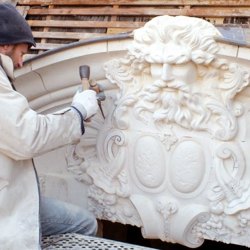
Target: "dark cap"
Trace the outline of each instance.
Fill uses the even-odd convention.
[[[17,10],[13,5],[5,3],[1,4],[0,5],[0,45],[15,44],[26,43],[30,45],[28,46],[36,46],[36,44],[30,27],[25,19]]]

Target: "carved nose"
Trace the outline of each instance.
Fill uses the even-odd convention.
[[[161,77],[162,80],[165,81],[169,81],[173,79],[173,77],[171,71],[171,65],[166,63],[164,64],[163,65]]]

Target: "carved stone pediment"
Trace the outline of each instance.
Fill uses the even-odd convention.
[[[104,66],[108,81],[103,87],[108,89],[104,106],[106,117],[104,121],[99,114],[87,127],[86,134],[75,148],[68,151],[69,164],[68,169],[76,174],[76,178],[88,184],[88,196],[90,208],[99,218],[138,226],[142,228],[143,236],[147,238],[158,238],[164,241],[180,243],[190,247],[199,247],[205,239],[216,240],[250,246],[249,236],[250,200],[249,184],[247,167],[248,147],[247,134],[248,108],[241,97],[249,82],[249,70],[236,62],[219,56],[220,47],[215,39],[221,35],[212,24],[198,18],[161,16],[155,18],[144,26],[134,32],[134,39],[124,57],[107,61]]]
[[[180,16],[175,17],[160,16],[151,20],[143,27],[134,31],[133,38],[128,44],[128,49],[121,55],[103,61],[101,66],[105,76],[98,83],[105,93],[106,98],[102,105],[105,115],[104,120],[99,112],[89,123],[85,123],[86,131],[79,144],[69,146],[61,155],[66,156],[66,169],[78,183],[78,195],[80,186],[87,192],[86,198],[90,209],[100,219],[134,225],[141,227],[143,236],[169,242],[179,243],[192,248],[199,247],[205,239],[237,244],[250,247],[250,184],[249,153],[250,143],[249,124],[250,120],[249,113],[250,108],[249,89],[249,60],[240,58],[230,53],[226,53],[223,43],[218,42],[221,36],[218,30],[211,24],[202,19]],[[89,62],[98,62],[98,55],[95,60]],[[99,53],[99,60],[104,55]],[[250,56],[249,48],[245,49]]]

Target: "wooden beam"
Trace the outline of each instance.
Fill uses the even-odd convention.
[[[133,29],[141,27],[146,23],[144,22],[134,22],[116,21],[114,22],[110,21],[83,21],[55,20],[48,20],[50,21],[44,20],[28,20],[29,25],[32,27],[50,27],[71,28],[129,28]]]
[[[51,15],[47,15],[46,18],[47,22],[48,21],[52,19],[52,16]],[[48,41],[47,40],[46,38],[42,38],[41,41],[42,44],[44,44]],[[43,31],[46,32],[50,31],[49,30],[49,28],[48,27],[44,27]],[[52,9],[53,9],[53,7],[55,6],[51,5],[47,8]],[[42,50],[38,52],[40,53],[44,52],[42,51]]]
[[[18,6],[16,7],[20,14],[21,14],[25,19],[27,15],[30,8],[29,6]]]
[[[111,17],[111,21],[116,21],[117,19],[117,15],[112,15]],[[115,10],[119,9],[119,6],[118,5],[114,5],[113,8]],[[113,31],[110,31],[110,28],[107,29],[107,34],[113,34],[111,32]]]
[[[72,42],[82,40],[93,37],[100,37],[115,33],[128,32],[141,27],[148,21],[154,17],[163,15],[178,16],[187,16],[200,17],[205,19],[216,25],[225,23],[225,21],[237,19],[245,23],[250,17],[250,0],[95,0],[91,1],[87,0],[19,0],[17,6],[21,10],[28,10],[27,17],[28,22],[33,30],[33,34],[37,41],[37,47],[32,49],[35,53],[59,47]]]
[[[57,48],[62,46],[66,44],[58,44],[52,43],[54,44],[48,43],[36,43],[36,47],[33,47],[30,49],[35,50],[41,50],[43,51]]]
[[[53,31],[47,32],[42,31],[40,32],[36,31],[32,31],[33,35],[35,38],[39,38],[56,39],[73,40],[81,40],[89,38],[99,37],[103,36],[107,36],[107,34],[105,33],[92,33],[74,32],[51,32]]]
[[[151,5],[157,6],[161,5],[165,6],[176,5],[183,5],[181,6],[189,5],[196,6],[194,5],[204,6],[208,6],[206,5],[213,6],[250,6],[250,1],[248,0],[132,0],[134,1],[128,0],[96,0],[92,1],[86,0],[20,0],[18,1],[19,5],[75,5],[92,5],[90,6],[99,5],[97,6],[104,5],[131,5],[129,6],[136,5]]]
[[[233,8],[219,7],[208,7],[200,8],[202,7],[186,8],[179,9],[175,8],[150,8],[146,7],[142,8],[111,8],[106,7],[102,8],[79,8],[81,9],[72,8],[62,9],[64,8],[44,9],[30,9],[28,13],[30,15],[34,15],[38,16],[42,15],[69,16],[79,15],[100,16],[107,16],[105,15],[114,16],[112,15],[119,16],[148,16],[171,15],[175,16],[180,15],[190,16],[205,17],[228,17],[232,16],[243,17],[250,17],[250,8],[246,7],[237,7]]]

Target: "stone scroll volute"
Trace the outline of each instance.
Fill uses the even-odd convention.
[[[106,116],[105,121],[98,113],[86,127],[86,132],[79,144],[69,148],[67,154],[68,168],[78,180],[88,185],[88,200],[90,208],[98,218],[141,227],[143,236],[169,242],[178,243],[194,248],[199,246],[207,239],[243,245],[250,247],[250,186],[249,155],[249,102],[246,90],[249,84],[249,70],[234,59],[220,56],[220,47],[216,39],[221,36],[218,30],[208,22],[198,18],[161,16],[151,20],[143,27],[134,31],[134,39],[127,51],[126,57],[109,60],[103,65],[110,90],[106,92],[106,99],[103,105]]]

